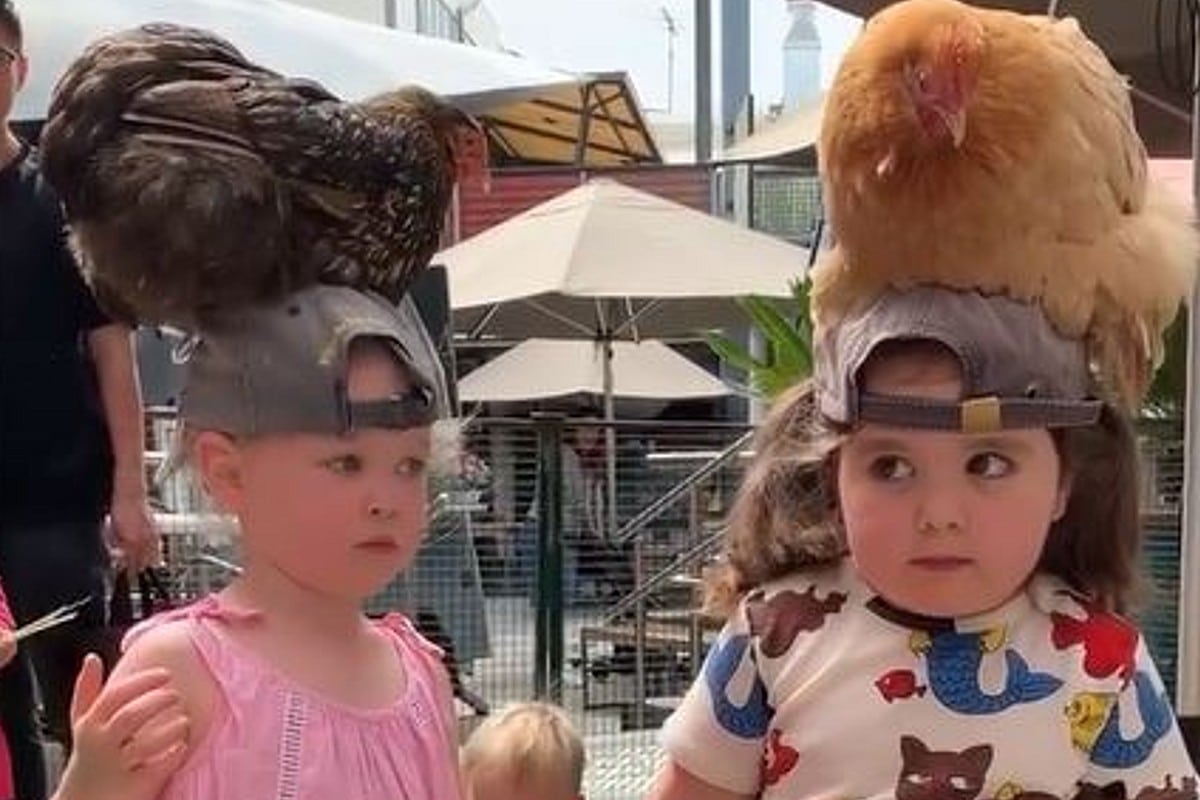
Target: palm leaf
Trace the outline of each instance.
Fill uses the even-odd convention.
[[[766,345],[766,352],[762,358],[756,357],[740,344],[722,335],[710,332],[704,335],[711,350],[726,364],[747,373],[748,382],[755,392],[767,399],[773,398],[792,385],[810,375],[813,367],[812,342],[813,335],[809,312],[808,281],[798,280],[792,283],[792,307],[789,314],[777,301],[757,296],[751,296],[738,301],[753,328],[760,333]]]

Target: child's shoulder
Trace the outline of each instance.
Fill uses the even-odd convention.
[[[128,637],[116,669],[124,674],[147,669],[162,668],[171,672],[173,685],[185,698],[193,696],[200,698],[210,695],[213,682],[195,645],[190,622],[185,618],[164,621],[151,627],[147,627]]]
[[[747,593],[746,598],[751,601],[770,597],[783,592],[824,595],[831,593],[845,597],[861,595],[866,589],[847,558],[843,558],[835,562],[805,567],[764,583]]]
[[[1125,626],[1136,632],[1136,625],[1110,609],[1087,593],[1073,588],[1064,581],[1052,575],[1038,574],[1029,581],[1026,592],[1033,613],[1037,616],[1045,618],[1053,625],[1061,625],[1064,618],[1070,618],[1084,621],[1103,620],[1113,625]]]
[[[149,669],[166,669],[170,674],[172,687],[179,695],[189,718],[189,751],[194,753],[201,742],[205,740],[221,708],[220,689],[196,645],[193,618],[186,608],[161,614],[137,625],[126,636],[123,652],[109,680]]]

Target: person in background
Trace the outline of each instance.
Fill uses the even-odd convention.
[[[9,117],[30,66],[23,47],[21,22],[12,0],[0,0],[0,376],[0,579],[5,582],[13,614],[18,624],[85,597],[94,599],[75,622],[32,640],[0,675],[0,719],[9,734],[19,800],[44,800],[46,794],[41,731],[34,703],[30,669],[36,674],[50,734],[70,746],[69,699],[74,677],[87,650],[95,645],[104,621],[104,590],[110,555],[102,533],[107,516],[112,545],[123,553],[126,564],[135,570],[157,559],[158,540],[148,511],[143,460],[143,418],[129,327],[105,316],[80,275],[69,248],[57,198],[40,173],[36,149],[15,135]]]
[[[582,782],[585,765],[585,750],[578,730],[560,707],[540,702],[527,702],[512,705],[489,717],[474,731],[463,748],[461,759],[466,800],[583,800]]]

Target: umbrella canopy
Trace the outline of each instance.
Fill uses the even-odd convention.
[[[796,158],[797,154],[808,152],[807,164],[815,163],[814,150],[819,137],[823,116],[824,97],[819,100],[799,108],[771,122],[764,124],[753,133],[725,150],[721,159],[727,161],[767,161],[789,163],[805,163],[804,159]]]
[[[411,81],[464,103],[491,104],[524,97],[548,86],[577,83],[576,76],[514,56],[351,20],[278,0],[92,0],[87,3],[27,3],[22,9],[27,51],[32,61],[29,82],[17,99],[12,119],[43,119],[55,80],[87,45],[96,38],[148,22],[166,21],[209,29],[233,42],[249,59],[282,73],[316,79],[332,92],[348,100],[361,99]]]
[[[579,394],[603,395],[605,391],[605,351],[603,343],[586,340],[530,339],[513,347],[459,380],[458,389],[460,400],[467,402],[498,402],[536,400]],[[621,341],[612,343],[612,395],[617,398],[684,399],[715,397],[730,393],[730,389],[716,377],[660,341],[644,340],[637,343]]]
[[[451,247],[434,257],[434,262],[446,265],[450,298],[458,330],[484,330],[501,337],[584,335],[604,338],[636,332],[642,335],[676,334],[745,319],[729,299],[752,294],[775,297],[790,297],[789,283],[804,271],[808,251],[786,242],[607,179],[594,179]]]
[[[352,20],[278,0],[90,0],[86,3],[27,2],[22,9],[27,51],[32,59],[29,82],[18,96],[12,120],[33,122],[43,120],[56,79],[90,42],[99,37],[148,22],[166,21],[209,29],[231,40],[249,59],[282,73],[314,79],[342,98],[355,101],[406,83],[417,83],[454,100],[458,106],[481,117],[499,163],[508,160],[596,165],[656,162],[661,160],[627,77],[622,73],[582,76],[540,65],[521,57]]]
[[[975,5],[1005,8],[1014,11],[1076,17],[1089,36],[1096,40],[1119,71],[1129,77],[1134,87],[1134,104],[1139,130],[1152,154],[1187,158],[1191,152],[1190,125],[1191,83],[1186,74],[1191,64],[1191,44],[1190,21],[1183,12],[1176,21],[1176,9],[1185,12],[1189,3],[1131,2],[1127,0],[968,0]],[[821,0],[827,5],[857,16],[867,17],[894,0]]]
[[[732,298],[753,294],[788,298],[791,282],[804,271],[809,251],[778,239],[606,179],[594,179],[435,255],[434,262],[445,266],[456,329],[477,337],[484,333],[517,339],[540,336],[581,335],[601,341],[605,418],[614,419],[615,337],[674,333],[746,322]],[[609,531],[616,533],[615,432],[606,429]]]

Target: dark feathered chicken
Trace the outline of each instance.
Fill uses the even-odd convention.
[[[44,170],[63,200],[74,240],[89,277],[102,299],[140,320],[190,326],[210,308],[237,306],[274,297],[316,281],[371,288],[396,301],[435,252],[456,176],[455,149],[459,136],[474,121],[425,90],[409,86],[361,103],[344,103],[314,82],[287,78],[248,62],[231,44],[206,31],[155,23],[92,43],[56,86],[42,142]]]

